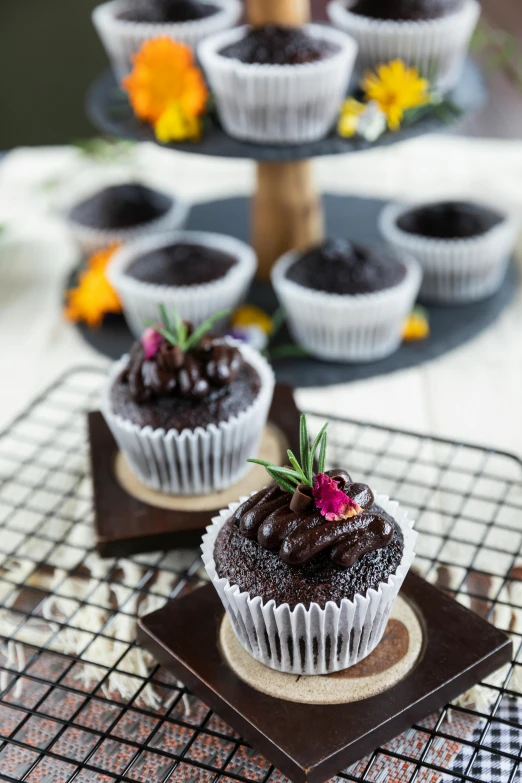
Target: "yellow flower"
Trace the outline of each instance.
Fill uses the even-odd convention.
[[[137,117],[160,128],[156,130],[159,140],[181,140],[185,138],[195,138],[195,122],[205,111],[208,93],[202,72],[194,63],[192,50],[187,45],[175,42],[167,37],[159,37],[145,42],[134,58],[134,65],[131,73],[122,83],[123,88],[128,92],[131,105]],[[184,125],[188,135],[180,137]]]
[[[86,269],[79,277],[78,286],[66,293],[66,306],[64,312],[65,317],[72,322],[84,321],[91,328],[100,326],[106,313],[122,313],[122,307],[118,297],[108,280],[106,274],[106,268],[118,245],[114,245],[107,249],[97,252],[88,260]]]
[[[390,130],[395,131],[399,129],[404,115],[404,111],[424,105],[429,102],[429,82],[421,77],[417,69],[413,67],[408,67],[402,60],[394,60],[387,64],[380,65],[377,69],[377,73],[367,72],[362,83],[362,88],[365,94],[366,99],[375,101],[386,116]]]
[[[199,117],[189,116],[185,114],[179,101],[173,101],[167,107],[155,124],[154,128],[157,140],[164,143],[187,140],[197,140],[201,138],[202,132],[202,124]]]
[[[366,108],[364,104],[352,98],[348,98],[342,105],[338,122],[338,134],[345,138],[352,138],[357,132],[359,118]]]
[[[261,309],[253,305],[245,305],[235,310],[231,318],[231,323],[232,327],[240,330],[246,328],[254,326],[258,328],[267,335],[271,334],[273,330],[273,323],[271,317]]]
[[[415,308],[405,322],[403,330],[403,340],[407,342],[420,341],[427,339],[430,335],[430,328],[427,313],[421,308]]]

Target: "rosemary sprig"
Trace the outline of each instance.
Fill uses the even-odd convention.
[[[172,310],[170,317],[164,304],[160,303],[158,307],[160,323],[149,320],[144,321],[145,326],[151,327],[160,334],[171,344],[178,347],[185,354],[198,344],[205,334],[211,330],[215,323],[224,318],[230,314],[230,310],[221,311],[212,316],[207,319],[189,335],[188,325],[182,320],[177,311]]]
[[[293,493],[298,485],[302,484],[313,487],[314,469],[314,462],[316,453],[319,447],[318,472],[324,472],[327,442],[327,432],[328,422],[324,425],[315,439],[312,446],[310,446],[306,415],[302,414],[300,421],[300,464],[291,450],[286,451],[291,467],[282,467],[266,461],[257,459],[249,459],[248,462],[261,465],[266,469],[270,477],[288,492]]]

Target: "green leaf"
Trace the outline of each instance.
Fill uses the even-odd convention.
[[[230,315],[231,311],[232,310],[229,309],[219,312],[204,321],[193,333],[186,343],[185,350],[190,350],[193,346],[197,345],[203,336],[220,320]]]
[[[328,421],[320,431],[316,438],[310,451],[308,465],[304,467],[307,472],[307,476],[309,476],[309,483],[312,484],[313,470],[313,463],[316,452],[319,445],[322,439],[325,434],[328,427]]]
[[[309,445],[309,440],[306,416],[303,412],[300,419],[300,449],[301,465],[305,467],[308,463]]]
[[[299,346],[290,343],[286,343],[270,348],[268,352],[270,357],[271,361],[287,358],[294,358],[307,356],[309,355],[307,351]]]
[[[161,302],[158,306],[158,308],[161,320],[164,325],[166,330],[172,333],[174,331],[169,318],[165,305]]]
[[[178,344],[177,341],[170,331],[164,329],[156,324],[149,323],[145,325],[152,325],[155,330],[161,335],[163,336],[165,340],[175,346]]]
[[[318,462],[318,469],[319,473],[324,473],[325,469],[326,452],[328,436],[325,430],[321,443],[321,447]]]
[[[295,489],[292,485],[279,476],[272,470],[267,468],[267,471],[270,477],[286,491],[292,494],[294,493]]]
[[[271,338],[273,339],[277,334],[286,320],[286,314],[285,310],[280,306],[274,313],[272,317],[272,327]]]
[[[287,454],[290,462],[295,469],[301,476],[304,483],[309,483],[306,476],[294,455],[292,451],[288,449]]]

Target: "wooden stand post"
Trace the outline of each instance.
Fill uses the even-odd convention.
[[[257,190],[253,203],[253,244],[258,256],[258,278],[268,281],[273,263],[284,253],[293,249],[303,249],[321,240],[323,236],[323,218],[320,198],[315,189],[312,179],[311,163],[308,159],[304,161],[284,163],[258,163],[257,168]]]
[[[253,244],[258,256],[259,263],[258,278],[268,281],[272,266],[279,256],[291,249],[303,249],[321,240],[324,232],[321,200],[314,186],[310,160],[295,162],[257,163],[257,191],[253,201],[252,231],[253,235]],[[310,0],[246,0],[247,15],[250,23],[256,26],[268,23],[287,25],[304,24],[310,20]]]

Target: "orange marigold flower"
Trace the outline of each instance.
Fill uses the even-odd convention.
[[[118,297],[108,280],[106,273],[106,269],[111,258],[119,246],[115,244],[109,248],[96,253],[88,260],[86,270],[80,274],[77,287],[66,292],[66,306],[64,312],[65,317],[72,322],[84,321],[91,328],[100,326],[105,315],[109,313],[122,313],[122,307]]]
[[[198,117],[205,111],[208,93],[202,72],[194,63],[193,51],[187,45],[176,42],[167,37],[159,37],[145,42],[140,50],[134,57],[134,66],[130,75],[123,80],[122,86],[128,92],[130,101],[135,114],[144,121],[155,124],[173,103],[178,104],[185,117]]]

